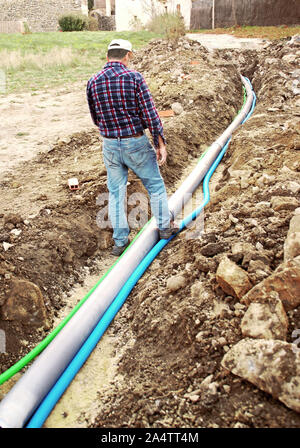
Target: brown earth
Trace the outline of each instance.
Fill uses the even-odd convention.
[[[267,45],[263,50],[240,51],[232,50],[209,52],[196,42],[182,39],[177,47],[159,40],[152,42],[136,56],[135,68],[144,73],[159,109],[170,109],[175,101],[181,104],[183,112],[163,120],[169,151],[168,163],[162,170],[169,194],[175,191],[199,156],[230,123],[242,104],[242,86],[238,72],[250,77],[258,99],[254,114],[235,134],[224,158],[212,180],[211,201],[205,209],[205,231],[199,238],[187,238],[184,231],[166,247],[142,278],[108,331],[108,336],[114,336],[116,351],[121,350],[122,355],[118,363],[118,380],[112,379],[108,388],[99,388],[97,415],[86,422],[86,426],[115,427],[300,427],[300,415],[268,394],[222,368],[221,360],[230,347],[242,339],[240,324],[246,309],[234,296],[226,294],[216,281],[216,271],[221,259],[225,254],[248,274],[253,287],[283,262],[283,247],[294,208],[284,207],[277,209],[272,203],[272,197],[295,198],[299,201],[300,170],[299,111],[299,43],[287,39]],[[52,145],[50,149],[1,176],[0,221],[0,328],[6,331],[8,353],[0,355],[1,371],[5,370],[46,335],[66,302],[63,298],[74,285],[83,283],[86,273],[95,274],[101,262],[109,260],[110,231],[99,230],[96,223],[98,195],[106,190],[106,174],[99,150],[101,140],[95,128],[73,134]],[[41,312],[39,326],[11,314],[8,321],[7,309],[19,280],[26,280],[40,289],[45,305],[45,314]],[[300,327],[300,309],[288,311],[288,342],[292,342],[292,331]],[[130,174],[128,192],[144,191],[140,181]],[[253,245],[246,253],[233,253],[232,246],[239,241]],[[66,185],[69,177],[79,178],[80,190],[71,192]],[[198,394],[206,377],[214,385],[209,393]],[[179,290],[170,286],[170,277],[181,275]],[[261,269],[255,268],[259,260]]]

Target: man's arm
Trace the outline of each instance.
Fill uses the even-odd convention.
[[[92,96],[90,80],[87,84],[86,95],[87,93],[87,99],[91,116],[94,123],[97,127],[99,125],[96,113],[94,106],[93,96]]]
[[[146,124],[153,138],[153,142],[156,149],[163,152],[166,151],[165,147],[166,143],[163,131],[163,127],[149,89],[143,77],[141,81],[137,87],[137,96],[140,113],[143,120]]]

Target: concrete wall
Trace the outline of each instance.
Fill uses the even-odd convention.
[[[58,17],[65,12],[75,11],[85,13],[87,16],[88,12],[87,0],[0,0],[0,22],[19,22],[17,21],[27,22],[32,32],[49,31],[55,31],[58,27]],[[2,25],[2,29],[4,29],[4,25]]]
[[[292,25],[300,23],[300,0],[215,0],[215,27],[227,27],[235,25],[254,25],[261,26]],[[195,0],[192,2],[191,23],[191,29],[197,29],[204,28],[208,29],[212,27],[212,0]]]
[[[176,12],[178,4],[180,7],[180,12],[184,18],[187,29],[190,27],[190,19],[192,0],[168,0],[164,3],[157,0],[115,0],[116,28],[117,31],[123,31],[132,29],[132,22],[135,18],[141,21],[144,26],[149,21],[154,13],[162,13],[166,11],[171,12]]]

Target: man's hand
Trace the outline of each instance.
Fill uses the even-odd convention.
[[[167,157],[167,152],[166,147],[160,135],[159,136],[159,146],[160,147],[156,148],[157,158],[159,166],[163,165],[166,161]]]

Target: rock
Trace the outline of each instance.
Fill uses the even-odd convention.
[[[196,257],[195,262],[195,266],[199,271],[207,273],[210,269],[209,263],[205,256],[201,255],[202,254],[197,254]]]
[[[289,229],[287,236],[284,243],[284,261],[286,261],[291,260],[299,255],[300,255],[300,214],[296,214],[291,220],[290,222]]]
[[[255,247],[250,243],[244,242],[235,242],[231,247],[231,253],[232,251],[234,261],[239,261],[242,259],[243,259],[245,253],[255,251]]]
[[[16,236],[19,236],[22,232],[22,230],[20,229],[12,229],[10,233],[11,233]]]
[[[0,242],[2,242],[9,241],[10,239],[10,234],[7,232],[2,232],[4,233],[0,233]]]
[[[276,196],[278,197],[273,197],[271,201],[272,208],[276,211],[285,210],[293,210],[297,208],[299,206],[299,202],[296,198],[292,197]]]
[[[281,264],[272,275],[260,282],[242,297],[241,302],[249,306],[251,302],[257,302],[266,300],[279,299],[281,300],[286,311],[296,308],[300,305],[300,255],[292,260]]]
[[[15,227],[18,224],[22,223],[23,221],[22,217],[18,214],[10,213],[4,216],[4,225],[6,226],[7,223],[13,224]]]
[[[293,193],[297,195],[299,193],[300,189],[300,184],[296,182],[292,181],[289,181],[287,185],[289,190]]]
[[[298,35],[294,35],[289,42],[289,45],[294,46],[300,46],[300,36]]]
[[[293,63],[295,62],[297,57],[295,57],[297,56],[292,54],[288,54],[282,57],[282,61],[291,64],[289,63]]]
[[[247,266],[249,265],[251,261],[261,261],[264,265],[268,265],[270,264],[270,260],[268,256],[268,252],[260,249],[261,250],[254,250],[245,252],[243,257],[242,266]]]
[[[249,337],[263,339],[273,339],[286,340],[286,338],[288,327],[288,319],[282,303],[278,298],[276,300],[263,303],[251,303],[242,320],[241,325],[242,334]]]
[[[184,276],[179,274],[169,278],[167,281],[167,288],[168,290],[173,292],[178,290],[179,289],[184,287],[187,283],[187,282]]]
[[[225,392],[229,394],[231,390],[231,387],[228,385],[223,385],[223,388]]]
[[[236,422],[233,427],[234,428],[249,428],[249,426],[241,422]]]
[[[216,279],[218,283],[225,292],[230,295],[240,298],[250,290],[252,286],[247,273],[233,262],[226,257],[221,260],[216,273]]]
[[[262,272],[264,277],[268,277],[267,276],[272,274],[272,272],[269,266],[262,261],[260,260],[251,260],[249,261],[248,272],[251,273],[255,273]]]
[[[251,274],[255,274],[255,278],[260,281],[272,274],[272,272],[269,266],[264,263],[260,260],[250,260],[248,268],[248,273]]]
[[[176,102],[171,105],[171,109],[172,109],[175,115],[179,115],[184,111],[183,107],[180,102]]]
[[[26,280],[15,279],[11,281],[11,287],[9,293],[7,294],[8,298],[2,307],[2,315],[4,320],[14,321],[18,321],[25,325],[35,328],[42,327],[49,328],[44,300],[41,292],[37,285]]]
[[[288,407],[300,413],[300,351],[296,351],[294,345],[283,341],[259,339],[251,339],[247,338],[242,340],[232,347],[223,357],[221,364],[224,368],[257,386],[260,389],[270,394],[276,399],[278,399]]]
[[[229,214],[229,219],[232,223],[237,224],[235,223],[239,222],[239,219],[235,217],[231,214]]]
[[[211,257],[220,253],[224,251],[226,247],[226,246],[224,243],[220,242],[216,243],[209,243],[202,248],[201,250],[201,254],[207,257]]]
[[[3,247],[5,252],[6,251],[11,247],[14,245],[7,242],[3,242]]]
[[[224,317],[224,315],[229,314],[231,314],[231,312],[230,308],[228,304],[223,302],[224,301],[215,300],[214,298],[213,303],[213,312],[216,318],[217,317]]]

